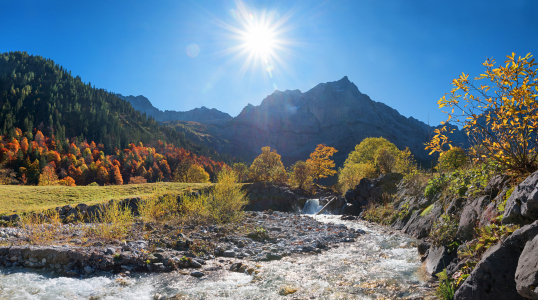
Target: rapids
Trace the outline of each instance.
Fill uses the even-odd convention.
[[[344,221],[333,215],[314,216],[319,222],[332,222],[368,232],[358,237],[355,243],[344,243],[319,255],[305,254],[288,257],[278,261],[252,263],[257,265],[257,270],[252,276],[223,270],[213,272],[199,279],[180,272],[164,274],[134,274],[129,278],[108,275],[85,278],[55,277],[44,271],[31,271],[13,268],[0,268],[0,299],[130,299],[158,299],[179,294],[184,296],[176,299],[271,299],[286,298],[283,294],[295,291],[290,298],[308,299],[428,299],[432,291],[426,276],[422,275],[421,263],[415,245],[416,241],[391,229],[361,221]]]

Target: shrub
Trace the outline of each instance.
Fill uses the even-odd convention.
[[[447,184],[447,179],[444,173],[439,175],[428,180],[428,182],[424,192],[424,196],[428,198],[432,198],[435,195],[442,192],[446,186]]]
[[[183,197],[180,206],[180,212],[185,221],[197,223],[232,223],[237,222],[243,217],[243,208],[248,202],[246,197],[246,193],[241,190],[241,186],[237,184],[237,178],[235,172],[225,168],[217,175],[217,183],[214,187],[212,192],[207,194],[203,194],[199,196],[189,195]]]
[[[439,220],[435,221],[433,225],[430,233],[430,237],[435,245],[449,245],[453,244],[456,234],[458,227],[458,222],[450,217],[452,216],[443,214]]]
[[[488,157],[498,163],[504,170],[520,174],[527,174],[538,169],[538,152],[536,148],[538,137],[535,132],[538,128],[538,104],[536,91],[538,87],[538,73],[537,64],[530,53],[523,57],[516,58],[515,53],[506,58],[505,64],[495,68],[495,60],[487,59],[483,64],[486,68],[485,73],[471,81],[465,73],[453,80],[454,87],[449,94],[448,100],[445,94],[438,102],[440,108],[444,108],[448,116],[444,124],[449,121],[463,128],[477,147],[471,147],[472,155],[478,160]],[[435,152],[443,152],[447,144],[451,146],[451,141],[447,135],[455,129],[446,125],[434,131],[434,135],[426,148]],[[487,81],[476,86],[474,83],[485,79]]]
[[[134,177],[130,177],[129,184],[142,184],[147,183],[147,179],[146,179],[142,176],[132,176]]]
[[[99,186],[99,184],[95,182],[93,182],[88,185],[89,186]]]
[[[447,276],[446,269],[445,269],[441,272],[436,274],[439,280],[439,285],[436,291],[436,295],[437,295],[439,299],[447,300],[451,300],[454,299],[455,287],[454,281],[450,278]]]
[[[389,225],[393,223],[398,217],[398,211],[394,208],[393,204],[389,202],[385,202],[384,204],[376,205],[371,202],[367,207],[364,213],[364,219],[370,222],[373,222],[385,225]]]
[[[173,195],[169,194],[163,195],[158,195],[158,191],[152,196],[138,201],[138,212],[142,220],[146,222],[161,221],[173,218],[177,216],[179,207],[178,205],[177,198]]]
[[[439,158],[439,162],[437,166],[438,170],[448,171],[452,171],[456,170],[465,165],[467,161],[467,157],[464,150],[459,147],[454,147],[449,150],[440,154]]]
[[[93,236],[106,239],[123,239],[130,230],[133,222],[133,215],[128,205],[123,206],[117,201],[110,201],[109,205],[101,205],[97,213],[97,214],[90,216],[90,219],[93,224],[93,226],[87,228],[86,233],[87,236]]]
[[[338,181],[340,187],[340,191],[344,193],[349,189],[353,188],[359,183],[362,178],[374,178],[378,176],[378,174],[375,169],[374,165],[370,163],[362,163],[354,164],[350,163],[348,164],[344,164],[344,168],[339,168]]]

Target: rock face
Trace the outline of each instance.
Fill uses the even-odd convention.
[[[502,223],[505,224],[529,224],[538,219],[538,171],[532,174],[516,187],[507,201]]]
[[[477,300],[486,299],[490,300],[503,299],[526,299],[518,293],[515,278],[519,260],[523,250],[528,241],[533,240],[538,234],[538,221],[517,230],[508,238],[489,248],[468,278],[465,281],[455,294],[455,300]],[[528,280],[531,270],[522,267],[521,274],[521,291],[527,291],[524,287],[531,280]]]
[[[449,266],[452,260],[456,257],[455,253],[447,253],[447,246],[432,246],[429,250],[428,256],[426,260],[426,270],[430,275],[434,275],[442,271]]]
[[[456,235],[457,239],[463,242],[473,239],[474,230],[479,219],[482,214],[483,208],[488,204],[489,200],[489,196],[483,196],[475,199],[469,198],[467,203],[464,207],[461,216],[458,229]]]
[[[365,178],[361,179],[358,185],[353,189],[348,190],[345,194],[345,200],[347,201],[346,210],[347,214],[358,215],[362,210],[366,206],[371,202],[379,202],[382,198],[383,194],[394,194],[397,190],[397,183],[404,177],[400,174],[394,173],[385,174],[373,180]]]
[[[373,101],[366,94],[362,94],[356,86],[345,77],[338,81],[320,84],[304,93],[298,90],[276,91],[263,100],[259,106],[247,105],[235,119],[221,126],[221,135],[225,135],[233,144],[232,154],[241,153],[252,159],[259,154],[261,147],[268,146],[275,148],[282,157],[284,163],[307,158],[318,144],[324,143],[339,150],[334,157],[337,166],[341,165],[347,156],[365,137],[383,137],[392,142],[401,149],[408,147],[417,159],[428,159],[428,153],[424,148],[424,143],[429,140],[429,134],[435,129],[415,119],[402,116],[397,111],[382,103]],[[452,138],[457,145],[466,144],[466,136],[457,129]]]
[[[115,95],[131,103],[134,109],[153,117],[157,122],[178,121],[190,121],[207,124],[223,123],[232,119],[230,115],[213,108],[214,109],[209,109],[203,106],[200,108],[196,108],[192,110],[183,112],[179,111],[173,111],[165,110],[164,112],[154,107],[150,101],[145,97],[141,95],[137,96],[125,96],[118,94]]]
[[[516,281],[516,287],[519,294],[524,297],[531,299],[538,299],[538,235],[531,241],[527,242],[523,251],[521,254],[516,271],[515,279]]]

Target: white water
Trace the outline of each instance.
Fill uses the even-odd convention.
[[[292,287],[299,290],[288,298],[313,299],[374,299],[385,298],[398,299],[421,296],[431,291],[420,275],[420,261],[413,240],[398,233],[394,233],[380,226],[354,221],[340,221],[337,216],[323,215],[314,217],[321,222],[340,223],[355,229],[362,229],[368,233],[359,237],[355,243],[349,243],[320,255],[305,255],[294,257],[287,257],[279,261],[258,263],[248,262],[251,266],[259,264],[259,273],[253,276],[225,271],[209,272],[207,276],[200,279],[178,273],[139,275],[127,280],[116,277],[98,277],[79,279],[49,276],[48,273],[40,273],[0,268],[0,299],[127,299],[131,300],[144,299],[153,299],[155,294],[170,296],[180,293],[187,299],[270,299],[287,298],[278,294],[283,287]]]
[[[308,214],[312,215],[318,213],[323,207],[324,206],[319,204],[319,199],[308,199],[303,208],[302,213],[304,214]]]

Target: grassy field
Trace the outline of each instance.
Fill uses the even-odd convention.
[[[75,187],[55,186],[30,186],[0,185],[0,214],[8,214],[47,209],[69,204],[74,205],[81,203],[89,205],[104,202],[113,199],[119,199],[157,195],[168,193],[177,193],[186,189],[198,190],[213,184],[195,183],[185,183],[165,182],[163,183],[156,183],[125,185],[97,186],[79,186]]]

